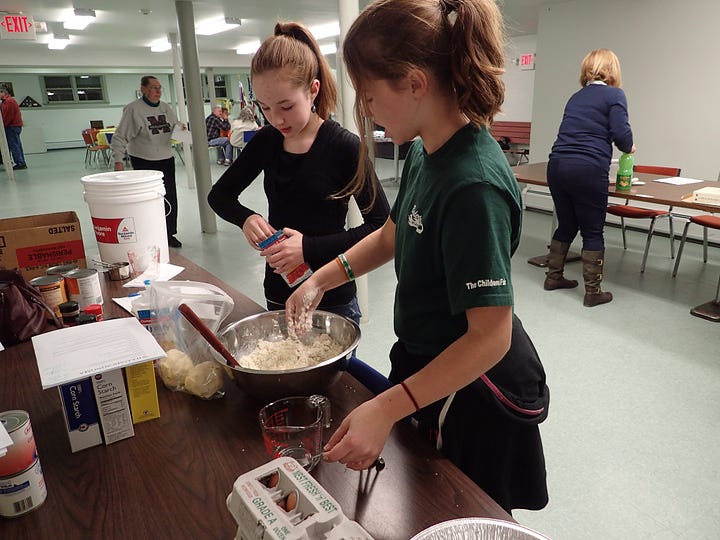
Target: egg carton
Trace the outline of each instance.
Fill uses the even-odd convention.
[[[347,518],[338,504],[293,457],[280,457],[238,477],[234,483],[232,492],[228,495],[226,503],[238,526],[236,540],[374,540],[358,523]]]

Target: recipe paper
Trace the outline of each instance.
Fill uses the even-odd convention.
[[[145,329],[136,318],[125,317],[61,329],[34,336],[32,340],[43,390],[49,388],[115,369],[164,357],[165,353],[150,332]]]
[[[664,183],[675,185],[685,185],[704,182],[701,180],[696,179],[681,177],[668,177],[666,178],[661,178],[653,180],[653,182]]]
[[[7,449],[12,445],[13,445],[13,441],[9,435],[4,425],[0,422],[0,457],[2,457],[7,453]]]

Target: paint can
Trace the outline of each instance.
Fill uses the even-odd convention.
[[[165,190],[162,172],[146,170],[129,170],[94,174],[80,178],[84,189],[83,196],[88,205],[98,245],[101,260],[106,263],[124,261],[131,262],[127,251],[132,251],[140,257],[150,249],[158,249],[161,264],[169,262],[169,253],[165,215],[166,211]]]
[[[72,270],[64,275],[69,299],[77,302],[81,310],[91,304],[103,304],[103,300],[98,273],[97,269],[85,268]]]
[[[60,275],[44,275],[31,279],[29,283],[40,292],[44,302],[54,311],[57,317],[62,317],[58,306],[67,301],[64,278]],[[52,319],[49,313],[47,318]]]
[[[6,455],[0,458],[0,516],[13,517],[22,515],[32,510],[44,502],[47,492],[28,413],[21,410],[11,410],[0,413],[0,421],[8,433],[13,443],[7,450]]]

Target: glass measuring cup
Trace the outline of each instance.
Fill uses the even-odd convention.
[[[272,458],[286,456],[293,457],[308,471],[312,470],[321,459],[323,442],[323,430],[330,427],[331,421],[331,412],[330,403],[327,397],[320,395],[313,395],[308,397],[301,396],[284,398],[268,404],[259,411],[259,420],[267,453]]]

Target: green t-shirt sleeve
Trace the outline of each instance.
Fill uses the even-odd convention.
[[[451,312],[455,315],[473,307],[513,305],[513,295],[511,277],[511,211],[508,201],[496,187],[483,183],[473,183],[457,191],[449,200],[446,214],[442,222],[441,246],[446,279],[446,284]]]

